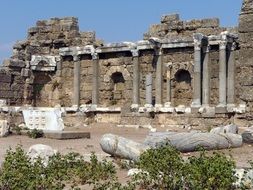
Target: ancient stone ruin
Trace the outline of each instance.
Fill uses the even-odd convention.
[[[8,116],[11,122],[22,122],[22,112],[30,109],[32,117],[27,119],[35,122],[37,127],[46,120],[46,116],[41,116],[44,107],[61,110],[65,125],[71,125],[70,121],[83,122],[108,122],[124,126],[147,125],[210,127],[234,123],[245,126],[252,125],[253,99],[253,61],[253,44],[252,40],[253,30],[253,0],[244,0],[240,17],[239,27],[229,28],[220,27],[218,18],[185,21],[181,20],[178,14],[166,15],[162,16],[161,23],[152,25],[144,35],[143,40],[135,42],[125,42],[105,44],[102,40],[97,40],[94,32],[80,32],[77,18],[69,17],[38,21],[35,27],[29,28],[27,39],[16,43],[13,48],[13,54],[10,59],[5,60],[0,71],[0,87],[1,113],[4,117]]]

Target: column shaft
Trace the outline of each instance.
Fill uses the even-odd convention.
[[[202,98],[203,102],[201,102],[205,105],[209,105],[210,101],[210,77],[209,60],[209,48],[210,48],[208,45],[206,48],[205,46],[204,52],[205,52],[203,64],[203,73],[202,90]]]
[[[169,106],[171,105],[171,95],[172,97],[171,88],[171,71],[172,63],[171,63],[167,65],[167,72],[166,76],[167,80],[167,86],[166,84],[167,90],[166,105]]]
[[[156,95],[155,104],[159,106],[163,104],[163,98],[162,93],[163,93],[162,89],[163,85],[163,65],[162,56],[163,58],[162,53],[162,49],[159,49],[158,55],[156,56],[158,56],[156,66]]]
[[[152,74],[150,73],[151,74],[147,74],[146,77],[146,104],[148,105],[152,105]]]
[[[222,42],[220,43],[219,62],[219,106],[225,106],[227,102],[226,99],[227,84],[226,71],[226,42]]]
[[[93,70],[92,83],[92,104],[94,105],[98,105],[99,103],[99,59],[97,54],[95,52],[92,56],[92,62],[93,60],[92,65]]]
[[[74,106],[78,106],[79,108],[80,102],[80,57],[78,56],[74,56],[74,85],[73,104]]]
[[[231,46],[230,50],[230,54],[228,58],[228,71],[227,88],[227,103],[230,104],[234,104],[235,102],[235,54],[235,44],[234,42]]]
[[[193,100],[192,105],[193,107],[197,107],[201,106],[201,43],[195,43],[194,46],[194,75],[193,94]]]
[[[135,106],[138,106],[140,103],[140,75],[139,58],[139,54],[138,50],[134,50],[133,52],[132,50],[133,60],[133,100],[132,104]]]

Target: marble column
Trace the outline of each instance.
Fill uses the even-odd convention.
[[[231,105],[234,105],[235,103],[235,54],[236,44],[235,42],[230,45],[230,51],[228,59],[228,70],[227,87],[227,103]]]
[[[135,49],[137,50],[131,50],[133,58],[133,100],[131,108],[135,108],[139,107],[140,101],[140,74],[139,57],[139,50]]]
[[[221,41],[219,45],[219,105],[217,106],[221,107],[225,107],[227,102],[226,97],[227,99],[227,80],[226,71],[227,55],[226,57],[227,42],[225,41]]]
[[[205,106],[209,106],[210,100],[210,75],[209,60],[209,56],[210,46],[208,45],[203,49],[204,55],[203,67],[203,71],[202,88],[202,104]]]
[[[73,97],[73,101],[72,105],[75,106],[79,107],[80,105],[80,56],[76,55],[74,57],[73,55],[74,67],[74,86]]]
[[[170,107],[171,105],[171,99],[172,95],[171,90],[171,75],[172,63],[168,63],[167,66],[167,70],[166,75],[167,83],[166,85],[167,93],[165,107]]]
[[[194,80],[193,87],[193,98],[192,107],[200,107],[201,105],[201,44],[201,40],[195,40],[194,38],[194,72],[193,76]]]
[[[93,53],[92,56],[92,67],[93,71],[92,80],[92,105],[96,107],[97,105],[98,107],[99,101],[99,57],[97,53]]]
[[[157,56],[156,71],[156,85],[155,87],[156,91],[155,89],[156,94],[155,101],[155,106],[158,107],[162,107],[163,101],[163,95],[162,97],[163,93],[163,60],[162,62],[163,57],[162,53],[162,49],[161,48],[156,51]]]
[[[152,74],[150,73],[146,75],[146,102],[145,107],[152,107]]]

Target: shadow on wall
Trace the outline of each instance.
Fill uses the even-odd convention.
[[[182,105],[190,106],[192,97],[192,79],[190,74],[189,71],[182,69],[180,70],[178,70],[175,74],[173,82],[174,95],[173,97],[174,101],[173,101],[175,106]]]

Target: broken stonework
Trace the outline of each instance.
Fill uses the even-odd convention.
[[[95,32],[79,31],[78,19],[73,17],[57,18],[38,21],[35,26],[28,29],[28,38],[17,42],[13,47],[13,54],[4,64],[0,71],[0,99],[6,99],[6,105],[0,109],[5,114],[14,110],[9,106],[24,107],[61,107],[65,112],[65,116],[82,114],[92,119],[94,115],[101,121],[108,121],[123,125],[151,125],[198,126],[222,126],[226,123],[238,122],[246,126],[253,125],[253,69],[252,65],[253,45],[252,41],[253,31],[252,19],[253,15],[252,0],[245,0],[241,11],[239,28],[235,27],[226,28],[219,25],[219,19],[215,18],[195,19],[187,21],[181,20],[178,14],[166,15],[162,16],[160,23],[151,25],[150,29],[144,35],[144,39],[136,42],[122,42],[105,44],[96,38]],[[42,127],[43,121],[39,123],[41,116],[37,118],[32,116],[29,124],[29,113],[25,119],[32,128],[38,126],[42,128],[49,128],[46,126]],[[146,85],[146,75],[150,84]]]
[[[51,147],[47,145],[40,144],[36,144],[34,145],[33,145],[29,148],[28,153],[27,153],[31,160],[34,162],[36,159],[41,158],[44,164],[47,165],[49,158],[50,157],[57,153],[57,150],[55,150]]]
[[[64,129],[64,125],[63,121],[61,117],[61,110],[57,108],[39,108],[31,109],[32,108],[25,110],[22,111],[23,113],[25,124],[29,129],[38,129],[45,130],[60,131]]]
[[[4,137],[8,135],[9,133],[9,126],[7,121],[5,120],[0,120],[0,137]]]

